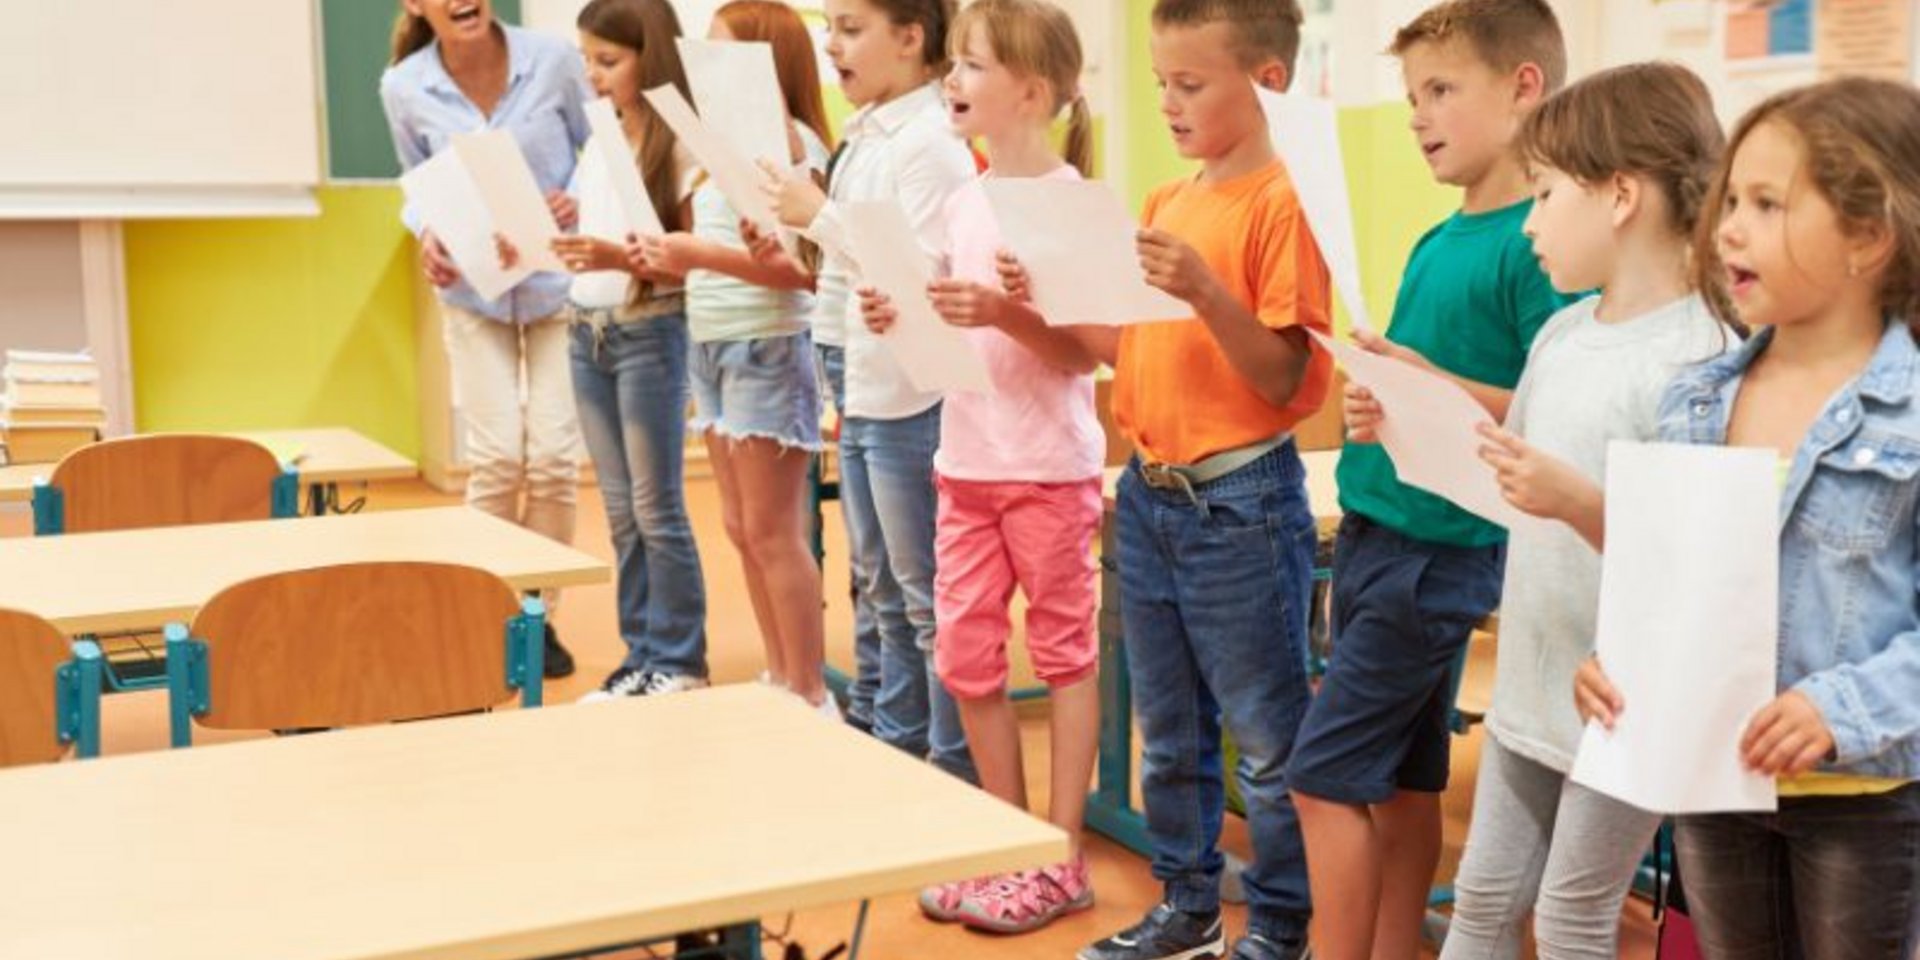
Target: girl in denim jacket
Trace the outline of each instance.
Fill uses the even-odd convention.
[[[1905,84],[1853,77],[1789,91],[1757,105],[1737,126],[1709,202],[1709,223],[1696,239],[1695,260],[1705,282],[1728,292],[1740,319],[1759,332],[1740,350],[1681,374],[1660,405],[1663,440],[1775,448],[1782,462],[1779,695],[1748,722],[1739,747],[1749,769],[1779,778],[1778,812],[1683,816],[1677,842],[1701,945],[1709,958],[1783,957],[1912,959],[1920,947],[1920,522],[1920,346],[1920,92]],[[1609,726],[1626,705],[1593,659],[1576,676],[1575,699],[1581,715]]]

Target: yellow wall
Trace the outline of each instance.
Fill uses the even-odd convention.
[[[137,428],[144,431],[349,426],[411,457],[420,449],[413,292],[416,273],[410,238],[399,222],[400,193],[396,186],[325,187],[317,192],[322,214],[311,219],[131,221],[125,225],[126,276]]]

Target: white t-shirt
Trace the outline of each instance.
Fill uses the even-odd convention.
[[[696,342],[756,339],[805,332],[814,306],[814,297],[805,290],[776,290],[750,283],[717,271],[693,270],[686,277],[687,308],[691,337]],[[739,229],[739,214],[711,180],[703,182],[693,193],[694,233],[703,239],[734,249],[745,249]],[[806,124],[795,123],[805,154],[805,168],[816,171],[824,170],[829,153],[820,137]]]
[[[846,415],[868,419],[902,419],[921,413],[940,401],[941,395],[915,389],[880,338],[868,331],[859,314],[858,298],[850,293],[860,285],[859,266],[851,254],[842,210],[845,203],[894,199],[902,205],[924,251],[937,259],[945,247],[944,205],[950,193],[975,178],[973,155],[951,130],[937,86],[927,85],[884,104],[863,110],[848,124],[847,145],[831,177],[829,200],[805,232],[828,254],[819,281],[814,318],[815,342],[846,346]]]
[[[1506,425],[1535,448],[1565,461],[1594,482],[1604,482],[1607,444],[1612,440],[1651,441],[1658,438],[1656,411],[1666,387],[1681,367],[1719,355],[1739,344],[1734,332],[1716,322],[1699,296],[1691,296],[1615,324],[1597,320],[1598,297],[1588,297],[1558,311],[1536,336],[1509,410]],[[1594,647],[1602,558],[1567,525],[1555,523],[1517,529],[1510,534],[1501,609],[1495,692],[1487,723],[1489,731],[1506,749],[1560,772],[1569,772],[1582,729],[1571,695],[1574,672]]]
[[[573,189],[579,208],[578,232],[582,235],[621,240],[626,233],[624,214],[599,151],[590,148],[582,152],[575,174]],[[624,270],[587,271],[574,276],[568,298],[577,306],[602,309],[617,309],[627,306],[635,278]],[[679,172],[677,202],[684,202],[692,193],[700,171],[690,152],[676,141],[674,158]],[[655,285],[655,296],[679,292],[679,286]]]

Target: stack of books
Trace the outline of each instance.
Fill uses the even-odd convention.
[[[16,463],[55,462],[76,448],[97,440],[106,420],[97,366],[89,354],[14,350],[7,350],[0,378],[5,390],[0,397],[0,443],[4,443],[7,460]]]

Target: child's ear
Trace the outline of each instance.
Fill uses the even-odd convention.
[[[1638,178],[1623,174],[1616,173],[1608,182],[1607,187],[1611,195],[1612,211],[1612,224],[1616,229],[1622,226],[1641,209],[1646,198],[1646,184]]]
[[[895,26],[900,44],[900,54],[903,59],[924,60],[926,36],[924,27],[918,23]]]
[[[1255,69],[1253,76],[1254,82],[1265,88],[1274,92],[1283,93],[1287,91],[1292,79],[1288,68],[1277,59],[1270,59]]]
[[[1546,82],[1543,70],[1536,63],[1524,62],[1512,74],[1515,103],[1522,113],[1529,111],[1547,96]]]
[[[1885,222],[1876,220],[1867,223],[1853,230],[1849,237],[1848,267],[1850,276],[1871,276],[1882,270],[1894,255],[1896,246],[1894,233]]]

